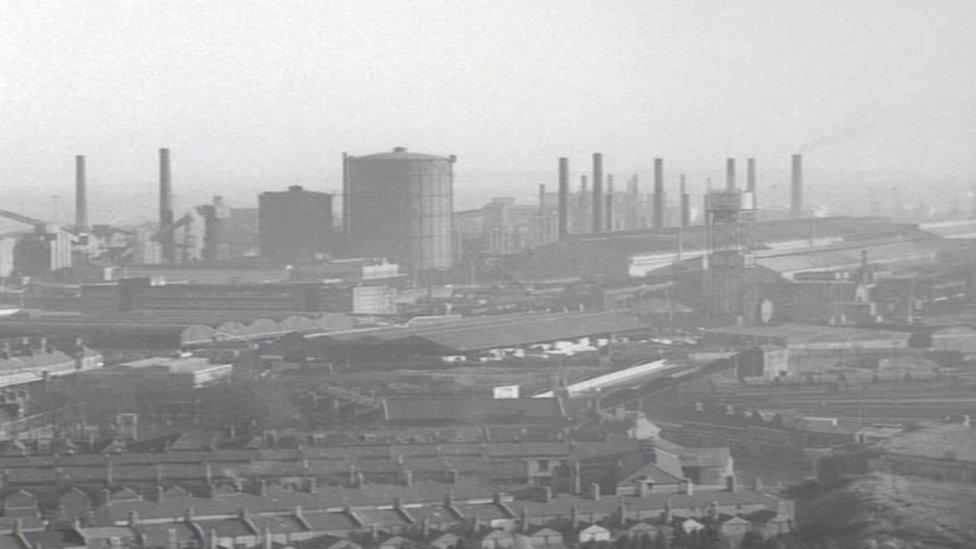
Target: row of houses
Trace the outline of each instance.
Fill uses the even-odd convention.
[[[151,500],[126,487],[109,493],[106,501],[86,509],[84,492],[71,487],[59,496],[62,512],[42,520],[37,513],[37,500],[23,489],[8,493],[2,500],[4,516],[0,521],[0,547],[46,548],[124,546],[180,548],[203,547],[251,548],[304,543],[319,539],[313,546],[337,546],[397,549],[428,547],[454,548],[461,539],[485,549],[509,549],[520,535],[533,547],[561,547],[567,542],[610,541],[626,537],[680,536],[712,527],[733,538],[754,529],[768,537],[793,531],[793,504],[755,487],[749,489],[730,484],[728,489],[677,493],[650,493],[639,496],[601,496],[598,489],[587,495],[554,495],[548,490],[516,495],[494,491],[484,485],[417,485],[407,492],[397,487],[376,486],[353,501],[345,490],[300,491],[274,486],[261,493],[245,493],[222,487],[203,498],[176,487],[160,488]]]

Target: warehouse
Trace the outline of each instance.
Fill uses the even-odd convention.
[[[565,239],[527,251],[512,258],[508,268],[521,279],[532,280],[537,279],[603,277],[609,279],[623,279],[631,277],[643,277],[671,266],[678,257],[689,259],[702,257],[707,245],[706,226],[694,226],[683,229],[678,228],[571,235]],[[779,251],[798,250],[859,239],[873,239],[920,235],[932,238],[912,225],[894,223],[887,219],[869,218],[833,217],[801,220],[753,222],[750,226],[750,232],[757,246]]]
[[[652,327],[634,314],[623,312],[592,312],[588,313],[555,313],[474,317],[419,327],[393,326],[311,334],[300,336],[290,336],[285,343],[288,354],[298,353],[315,357],[358,358],[398,356],[402,358],[411,354],[432,357],[463,355],[475,358],[481,353],[499,349],[524,348],[532,345],[581,339],[589,337],[645,333]]]
[[[24,313],[14,316],[0,318],[0,337],[48,336],[54,339],[69,339],[80,338],[88,345],[101,349],[136,349],[177,350],[220,342],[241,342],[274,339],[284,334],[318,332],[325,330],[349,330],[355,325],[353,317],[339,313],[312,313],[298,314],[287,311],[213,311],[133,311],[122,313],[107,312],[95,314]]]
[[[705,334],[705,341],[714,344],[739,346],[770,345],[786,347],[792,350],[805,350],[809,351],[839,349],[885,350],[907,349],[912,334],[908,332],[864,329],[804,324],[782,324],[784,325],[750,327],[734,326],[708,329]]]

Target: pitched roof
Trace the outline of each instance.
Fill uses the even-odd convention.
[[[349,515],[345,513],[319,512],[320,511],[311,512],[307,511],[302,514],[305,520],[313,530],[328,531],[339,531],[355,529],[359,527],[358,523]]]
[[[655,484],[679,484],[684,479],[666,471],[655,464],[649,463],[626,478],[624,482],[649,481]]]

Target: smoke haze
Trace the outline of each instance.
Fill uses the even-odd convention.
[[[720,174],[724,157],[757,157],[760,188],[785,188],[790,153],[806,151],[810,202],[830,201],[837,190],[873,183],[879,188],[933,186],[968,190],[976,164],[976,34],[976,2],[858,1],[854,2],[388,2],[223,2],[111,3],[7,2],[0,4],[0,202],[39,213],[58,195],[65,220],[71,204],[74,154],[87,155],[92,220],[98,223],[153,215],[157,148],[172,148],[176,207],[182,211],[218,192],[235,205],[254,205],[257,192],[293,184],[324,190],[339,190],[340,153],[364,154],[401,145],[423,152],[458,155],[456,190],[458,207],[475,207],[490,194],[514,194],[529,200],[538,183],[555,184],[555,157],[568,155],[574,182],[593,151],[604,152],[607,172],[624,179],[637,172],[648,185],[653,156],[665,157],[668,188],[686,171],[692,193]]]

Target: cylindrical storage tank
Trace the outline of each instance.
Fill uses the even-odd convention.
[[[386,257],[399,263],[407,270],[414,272],[447,270],[452,267],[454,255],[452,242],[453,224],[453,165],[455,158],[408,152],[405,148],[399,147],[390,152],[357,157],[348,156],[346,160],[346,211],[349,217],[348,223],[350,254],[355,256]]]

